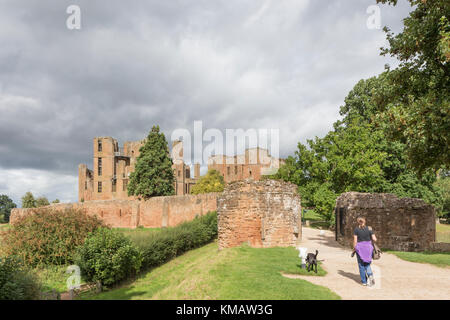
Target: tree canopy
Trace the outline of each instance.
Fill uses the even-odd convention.
[[[130,175],[130,181],[128,185],[128,195],[134,195],[146,199],[156,196],[165,196],[174,194],[174,175],[172,167],[172,161],[169,155],[168,145],[164,135],[160,130],[159,126],[153,126],[145,141],[145,143],[140,149],[140,154],[136,161],[135,169]]]
[[[450,54],[450,2],[446,0],[435,0],[431,1],[417,0],[408,0],[413,8],[408,17],[404,19],[404,27],[401,33],[393,34],[388,27],[384,27],[389,45],[387,49],[382,47],[381,54],[395,57],[401,62],[397,69],[388,71],[385,75],[385,82],[380,83],[382,92],[389,95],[379,95],[377,108],[379,121],[385,124],[386,131],[391,140],[400,141],[405,145],[405,150],[409,164],[420,174],[430,168],[437,170],[443,166],[449,168],[450,164],[450,102],[449,98],[450,90],[450,72],[449,68]],[[397,0],[377,0],[377,3],[397,4]]]
[[[214,192],[222,192],[224,189],[224,185],[225,185],[223,176],[217,170],[213,170],[213,169],[208,171],[206,175],[201,177],[197,182],[192,188],[191,193],[194,194],[198,194]]]
[[[10,218],[10,214],[12,209],[17,207],[13,200],[11,199],[6,195],[0,195],[0,222],[4,222],[8,223]]]
[[[22,208],[35,208],[36,206],[36,200],[31,192],[26,192],[26,193],[22,198]]]
[[[306,146],[300,142],[294,156],[288,158],[275,176],[299,185],[299,190],[306,205],[315,207],[317,212],[331,220],[336,198],[341,193],[350,191],[367,192],[386,192],[393,193],[401,197],[416,197],[421,198],[430,203],[438,204],[439,196],[433,185],[436,179],[433,170],[426,170],[419,176],[408,166],[405,151],[407,147],[404,143],[397,141],[392,142],[387,139],[383,127],[376,121],[378,98],[388,96],[384,86],[387,75],[383,74],[377,77],[359,81],[346,97],[345,104],[340,108],[340,113],[343,118],[335,123],[332,130],[324,137],[307,140]]]
[[[36,207],[41,207],[50,205],[50,203],[48,199],[46,197],[42,196],[43,197],[38,197],[36,200],[35,205],[36,203]]]

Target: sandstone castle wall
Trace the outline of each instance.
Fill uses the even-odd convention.
[[[35,213],[47,208],[51,208],[56,210],[73,209],[80,209],[89,215],[93,215],[98,217],[111,227],[134,228],[141,226],[150,228],[175,226],[183,222],[192,220],[197,216],[203,215],[217,209],[217,193],[208,193],[210,194],[158,197],[144,201],[134,200],[95,200],[76,203],[60,204],[54,204],[48,207],[24,209],[20,208],[16,208],[11,211],[11,216],[10,220],[13,225],[20,217]]]

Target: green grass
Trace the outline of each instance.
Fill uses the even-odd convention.
[[[323,219],[323,217],[319,214],[317,213],[313,210],[305,210],[307,209],[303,210],[303,218],[304,220],[317,221],[322,221]]]
[[[290,279],[282,276],[281,272],[293,274],[308,274],[305,270],[301,269],[297,250],[293,248],[252,248],[248,246],[219,250],[216,241],[203,247],[191,251],[159,267],[153,269],[144,274],[136,280],[97,295],[93,293],[82,294],[81,298],[86,299],[191,299],[242,299],[246,300],[283,299],[338,299],[341,298],[327,288],[315,285],[307,281],[299,279]],[[320,267],[318,275],[324,275],[325,271]]]
[[[443,242],[450,243],[450,225],[448,224],[436,224],[436,241],[439,242]]]
[[[42,284],[42,292],[48,292],[54,290],[61,293],[68,291],[67,286],[67,279],[74,273],[68,274],[66,271],[68,266],[47,266],[44,268],[36,268],[32,271],[37,275]],[[81,284],[85,283],[81,279]]]
[[[423,252],[410,252],[390,251],[386,251],[391,253],[404,260],[412,262],[421,263],[426,263],[435,265],[439,267],[450,267],[450,253],[445,253]]]
[[[310,224],[309,227],[319,229],[329,229],[330,225],[330,222],[324,220],[324,217],[317,213],[313,210],[304,210],[302,220],[309,221]]]
[[[139,227],[134,229],[126,228],[115,228],[129,238],[135,243],[140,243],[141,241],[145,241],[146,238],[148,238],[148,235],[154,233],[159,232],[164,229],[160,228],[147,228]]]

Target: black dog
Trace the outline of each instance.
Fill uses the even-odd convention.
[[[306,260],[307,266],[307,271],[310,272],[310,270],[314,269],[315,266],[315,273],[317,273],[317,259],[318,251],[317,249],[315,254],[311,253],[308,253],[307,256]]]

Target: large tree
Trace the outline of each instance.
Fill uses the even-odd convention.
[[[380,113],[381,122],[386,123],[390,139],[404,143],[410,165],[420,174],[430,168],[437,170],[443,166],[448,168],[450,164],[450,72],[449,68],[450,56],[450,0],[408,0],[413,8],[408,17],[404,19],[404,27],[401,33],[393,34],[388,27],[384,27],[389,45],[388,48],[382,48],[381,54],[395,57],[400,61],[400,65],[386,74],[385,92],[389,91],[390,98],[383,101],[378,105]],[[377,3],[397,4],[397,0],[377,0]]]
[[[380,132],[373,133],[367,123],[359,123],[356,119],[348,126],[337,126],[324,137],[307,141],[307,146],[300,143],[294,157],[288,157],[285,166],[281,167],[275,177],[283,179],[297,184],[301,195],[306,205],[316,207],[316,211],[330,220],[335,200],[340,193],[348,191],[375,192],[383,191],[381,187],[386,183],[380,164],[386,159],[386,154],[378,149],[379,142],[382,138]]]
[[[398,141],[390,142],[385,135],[384,124],[376,121],[378,105],[390,97],[391,92],[386,85],[386,72],[379,76],[358,82],[345,99],[345,103],[341,108],[340,113],[343,118],[335,123],[332,129],[325,137],[307,141],[306,145],[299,143],[295,156],[287,159],[285,166],[281,167],[276,177],[298,184],[305,205],[315,207],[317,212],[331,220],[335,199],[340,193],[349,191],[370,192],[387,192],[396,194],[401,197],[417,197],[435,205],[438,201],[438,194],[433,186],[436,176],[432,170],[427,170],[420,176],[408,167],[405,153],[406,145]]]
[[[27,192],[22,198],[22,208],[35,208],[36,206],[36,200],[31,192]]]
[[[42,196],[43,197],[38,197],[36,200],[36,207],[41,207],[50,205],[50,203],[48,199],[46,197]]]
[[[168,145],[164,134],[160,130],[159,126],[153,126],[149,134],[140,150],[140,154],[137,159],[135,169],[130,175],[130,181],[128,185],[128,194],[137,196],[144,199],[156,196],[174,195],[174,176],[172,166],[172,161],[169,155]]]
[[[11,199],[6,195],[0,195],[0,222],[4,222],[8,223],[10,218],[10,214],[12,209],[17,207],[13,200]]]

